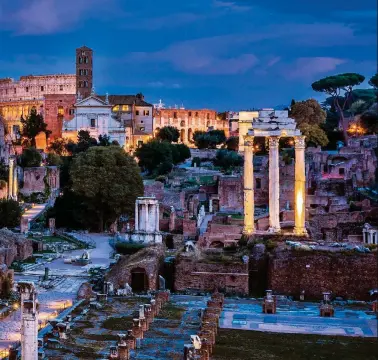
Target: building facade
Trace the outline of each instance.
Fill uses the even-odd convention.
[[[177,128],[180,133],[180,140],[182,143],[189,144],[193,141],[193,135],[195,131],[222,130],[224,130],[228,137],[229,130],[228,121],[218,119],[216,111],[206,109],[196,110],[181,108],[174,108],[170,109],[158,107],[155,107],[154,114],[153,129],[155,135],[163,126],[172,126]]]
[[[73,105],[76,101],[77,90],[79,89],[82,96],[90,94],[93,83],[93,51],[85,46],[80,48],[76,49],[76,74],[31,75],[27,76],[22,76],[18,81],[10,78],[0,79],[0,114],[2,114],[6,128],[13,140],[17,139],[21,125],[20,120],[21,116],[27,117],[33,107],[43,115],[50,131],[52,131],[51,138],[61,137],[62,122],[72,119],[73,111]]]

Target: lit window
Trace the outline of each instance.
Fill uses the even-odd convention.
[[[90,124],[91,128],[95,128],[96,126],[96,120],[95,119],[91,119]]]
[[[123,105],[122,107],[122,111],[129,111],[129,105]]]
[[[64,114],[64,110],[63,106],[59,106],[58,109],[58,115],[59,115],[63,116]]]
[[[118,112],[119,110],[119,105],[117,105],[113,107],[112,111],[114,112]]]

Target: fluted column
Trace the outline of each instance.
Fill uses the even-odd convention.
[[[8,198],[12,199],[13,197],[13,186],[14,174],[13,176],[14,168],[14,161],[16,161],[12,158],[9,158],[9,169],[8,186]]]
[[[17,164],[14,165],[13,176],[13,197],[16,201],[17,200],[18,190],[18,177],[17,168]]]
[[[138,200],[136,200],[135,205],[135,227],[134,225],[135,231],[137,231],[139,230],[139,207]]]
[[[305,136],[296,136],[295,139],[295,223],[294,234],[301,236],[307,234],[305,227],[305,185],[306,181],[305,170]]]
[[[247,134],[244,138],[244,226],[243,233],[248,235],[253,233],[255,229],[254,224],[254,185],[253,162],[253,143],[254,137]]]
[[[279,209],[279,146],[279,136],[273,136],[269,138],[269,232],[280,232]]]

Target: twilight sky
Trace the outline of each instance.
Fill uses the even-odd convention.
[[[267,107],[290,103],[291,99],[301,100],[313,97],[319,100],[323,97],[311,90],[311,83],[322,77],[343,72],[360,72],[368,78],[377,71],[377,6],[374,0],[347,1],[343,0],[160,0],[0,0],[0,78],[34,74],[74,73],[75,48],[85,44],[95,50],[94,80],[96,93],[130,94],[143,91],[147,101],[154,103],[161,98],[166,105],[183,104],[186,108],[203,107],[212,108],[220,111]]]

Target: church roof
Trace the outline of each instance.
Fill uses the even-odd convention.
[[[153,105],[144,101],[143,97],[140,97],[136,95],[108,95],[109,103],[112,105],[130,105],[143,106],[152,107]],[[105,100],[106,96],[104,95],[100,95],[102,96],[96,96],[100,99]]]
[[[92,51],[92,49],[86,46],[81,46],[83,47],[78,48],[78,50],[88,50]]]

